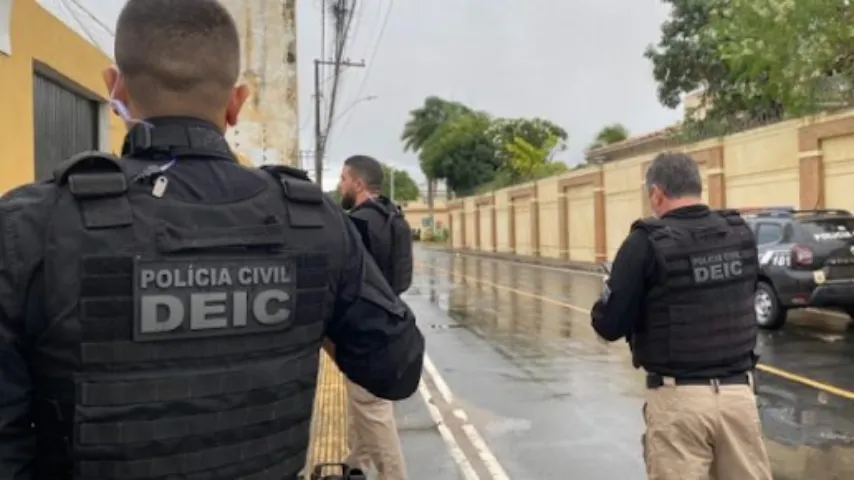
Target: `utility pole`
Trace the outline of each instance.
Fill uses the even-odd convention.
[[[315,101],[315,181],[322,189],[322,145],[323,141],[322,137],[321,106],[320,79],[320,60],[314,59],[314,79],[315,89],[314,93]]]
[[[366,67],[364,61],[358,63],[347,61],[338,62],[326,60],[314,59],[315,109],[315,182],[322,187],[322,176],[324,153],[326,140],[325,137],[329,132],[324,132],[322,127],[321,116],[322,111],[321,106],[320,65],[331,65],[339,67]],[[331,129],[331,121],[329,126]]]

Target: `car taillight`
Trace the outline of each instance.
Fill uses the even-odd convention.
[[[793,265],[798,266],[809,266],[813,264],[814,258],[813,252],[809,248],[799,245],[793,245],[791,252]]]

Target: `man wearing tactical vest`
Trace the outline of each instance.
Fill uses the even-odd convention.
[[[411,232],[398,207],[389,199],[379,194],[384,178],[383,166],[376,159],[358,154],[345,160],[338,188],[342,198],[342,207],[349,211],[352,219],[362,234],[366,247],[395,292],[400,294],[409,288],[412,276],[412,245]],[[365,470],[372,462],[379,473],[379,480],[403,480],[407,478],[405,464],[395,419],[393,405],[390,401],[377,397],[354,382],[348,382],[349,455],[347,464]]]
[[[758,272],[756,241],[750,229],[735,210],[711,211],[702,201],[702,179],[696,162],[685,154],[667,153],[656,156],[646,173],[646,187],[655,217],[636,221],[616,256],[602,296],[592,308],[592,326],[601,338],[611,342],[625,337],[630,346],[635,366],[647,371],[647,393],[643,413],[646,425],[643,441],[645,463],[649,480],[693,480],[705,479],[772,480],[770,467],[762,436],[753,383],[757,329],[753,301]]]
[[[238,32],[228,11],[215,0],[128,0],[119,17],[115,37],[116,67],[104,72],[112,105],[130,126],[120,159],[90,151],[58,164],[51,180],[19,187],[0,198],[0,480],[121,480],[210,479],[295,480],[305,461],[321,344],[326,337],[334,344],[336,363],[352,381],[379,397],[397,401],[415,393],[421,376],[424,341],[407,306],[399,300],[368,256],[347,215],[300,171],[285,167],[262,170],[238,165],[222,134],[234,124],[248,91],[237,83],[241,64]]]

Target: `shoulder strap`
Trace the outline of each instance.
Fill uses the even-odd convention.
[[[737,226],[741,226],[746,225],[746,223],[738,210],[732,209],[722,209],[718,210],[713,210],[713,213],[716,213],[723,217],[730,225]]]
[[[266,165],[259,168],[263,172],[274,178],[280,187],[287,202],[287,207],[290,225],[297,228],[321,228],[325,225],[322,218],[317,209],[323,206],[324,195],[322,189],[317,185],[311,182],[306,171],[283,165]]]
[[[365,203],[366,207],[374,210],[380,213],[385,217],[390,217],[392,213],[390,210],[385,207],[386,206],[374,200],[370,200]]]
[[[127,197],[128,187],[127,175],[117,157],[97,151],[87,151],[75,155],[63,162],[54,170],[52,182],[60,188],[66,188],[78,202],[82,211],[84,227],[88,229],[112,228],[131,225],[133,220],[132,211]]]

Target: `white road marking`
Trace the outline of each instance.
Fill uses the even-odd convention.
[[[453,395],[448,386],[439,374],[435,366],[428,356],[425,353],[424,360],[424,369],[430,377],[435,385],[439,393],[447,404],[453,404]]]
[[[465,480],[481,480],[479,477],[451,432],[445,423],[444,419],[440,411],[434,404],[430,393],[422,380],[419,385],[419,392],[427,407],[429,413],[437,425],[437,428],[449,452],[453,459],[457,464]]]
[[[509,480],[509,477],[497,459],[475,427],[470,422],[468,416],[463,409],[456,407],[453,403],[454,396],[428,355],[424,356],[424,377],[428,378],[438,391],[442,398],[452,410],[452,414],[462,423],[462,430],[482,462],[492,480]],[[422,380],[419,386],[419,391],[426,404],[431,415],[436,422],[440,432],[448,447],[450,453],[459,466],[467,480],[480,480],[472,467],[471,462],[460,447],[447,425],[441,411],[433,402],[428,385]]]
[[[474,426],[469,423],[461,425],[464,432],[477,451],[479,456],[485,465],[493,480],[509,480],[508,475],[501,466],[497,459],[492,453],[481,436],[477,431]]]

